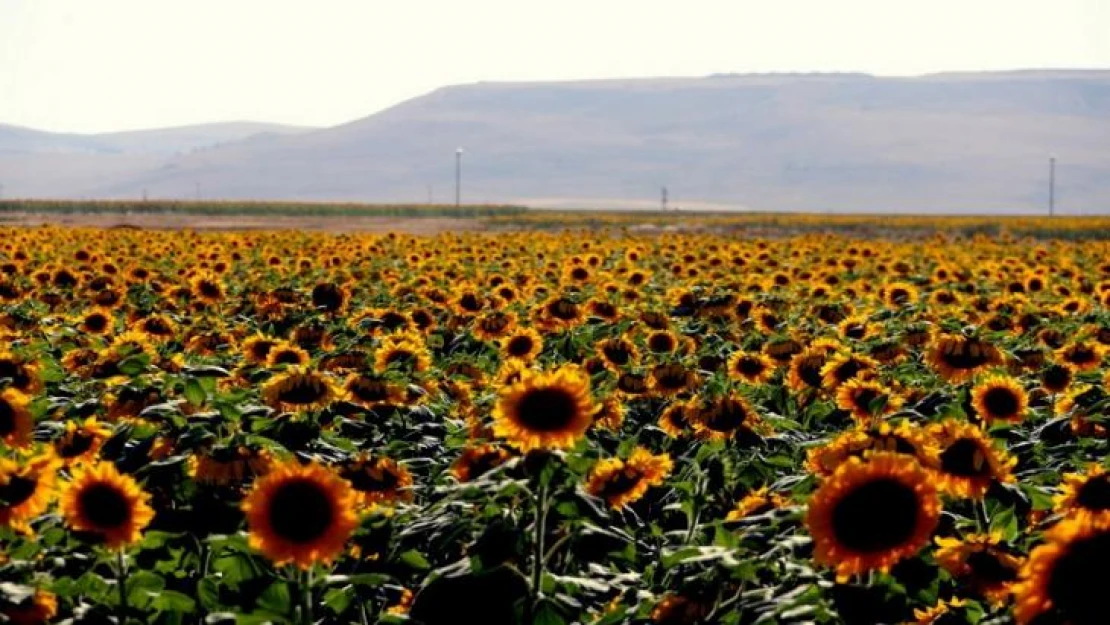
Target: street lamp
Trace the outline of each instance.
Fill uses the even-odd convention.
[[[461,161],[464,148],[458,147],[455,152],[456,158],[456,185],[455,202],[456,208],[459,208],[461,204]]]

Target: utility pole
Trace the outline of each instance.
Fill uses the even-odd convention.
[[[455,203],[457,209],[461,206],[461,161],[463,152],[463,148],[460,147],[456,149],[456,174]]]
[[[142,199],[145,203],[148,199],[148,192],[146,188],[144,188],[142,194]]]
[[[1054,216],[1055,202],[1055,170],[1056,160],[1055,156],[1050,156],[1049,163],[1049,194],[1048,198],[1049,206],[1049,215],[1050,217]]]
[[[668,210],[668,191],[666,186],[661,187],[661,210],[665,212]]]

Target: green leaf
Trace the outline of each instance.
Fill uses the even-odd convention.
[[[150,363],[150,357],[146,354],[140,354],[124,358],[117,366],[120,372],[128,376],[134,376],[144,372]]]
[[[1001,532],[1005,541],[1012,541],[1017,538],[1019,532],[1019,528],[1017,519],[1012,508],[1006,508],[995,513],[990,520],[990,524],[991,530]]]
[[[354,591],[353,586],[348,585],[342,587],[330,589],[324,596],[323,603],[336,614],[341,614],[347,610],[354,598]]]
[[[176,591],[164,590],[157,595],[153,602],[152,607],[158,610],[168,612],[179,612],[190,613],[194,611],[197,603],[189,596]]]
[[[279,581],[273,583],[262,592],[258,600],[258,605],[268,611],[280,614],[288,614],[291,610],[291,594],[288,583]]]
[[[534,616],[533,625],[566,625],[566,620],[554,604],[545,600],[539,603]]]
[[[419,570],[426,570],[432,567],[423,554],[415,550],[409,550],[400,555],[400,560],[410,567]]]
[[[143,607],[150,605],[152,598],[158,595],[165,587],[165,579],[152,572],[143,570],[139,570],[130,573],[127,577],[126,584],[128,601],[132,606]]]
[[[249,555],[242,553],[234,553],[217,558],[212,564],[213,569],[223,574],[223,580],[232,585],[236,585],[241,582],[252,579],[257,576],[257,569],[252,559]]]
[[[188,378],[185,383],[184,394],[189,403],[195,406],[200,406],[204,404],[207,398],[207,395],[199,380],[195,378]]]

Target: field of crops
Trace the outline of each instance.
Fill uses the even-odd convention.
[[[855,623],[1105,625],[1110,617],[1103,593],[1110,580],[1110,480],[1106,471],[1110,397],[1104,359],[1110,342],[1110,243],[956,235],[863,238],[814,233],[750,239],[715,230],[638,236],[627,231],[467,233],[429,236],[163,232],[45,228],[0,230],[0,613],[12,622],[537,624]]]

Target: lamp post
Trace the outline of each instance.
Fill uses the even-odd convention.
[[[455,203],[457,209],[461,206],[461,159],[462,161],[463,148],[459,147],[455,152],[456,157],[455,178]]]

